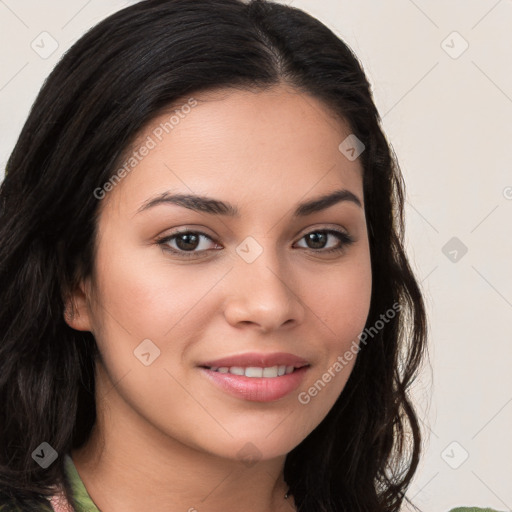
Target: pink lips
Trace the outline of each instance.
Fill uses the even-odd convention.
[[[284,397],[299,387],[309,367],[309,363],[304,359],[289,353],[274,353],[270,354],[254,353],[246,353],[238,355],[205,362],[199,365],[205,376],[215,385],[232,395],[249,401],[264,402],[274,401]],[[248,377],[244,375],[236,375],[228,373],[219,373],[208,368],[231,367],[269,367],[284,366],[294,366],[295,370],[291,373],[275,377]]]

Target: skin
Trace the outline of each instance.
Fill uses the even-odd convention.
[[[362,168],[359,159],[350,162],[337,147],[352,132],[347,124],[332,116],[324,103],[282,84],[265,91],[224,90],[194,96],[200,103],[101,201],[94,274],[82,282],[69,301],[65,320],[75,329],[93,332],[102,356],[96,367],[97,421],[89,442],[71,455],[89,493],[102,512],[161,511],[291,511],[294,498],[282,499],[287,488],[283,478],[284,457],[322,421],[345,386],[356,359],[352,359],[308,404],[300,404],[298,394],[309,389],[353,343],[364,328],[370,305],[372,279],[365,210],[349,200],[297,220],[291,214],[299,203],[344,187],[363,201]],[[248,352],[288,352],[304,358],[311,364],[299,389],[274,402],[256,402],[235,397],[212,385],[197,367],[201,362]],[[136,213],[147,200],[168,191],[207,195],[236,205],[242,214],[239,219],[205,213],[166,203]],[[201,237],[195,249],[197,257],[178,256],[164,250],[156,239],[184,227],[206,233],[211,239]],[[305,234],[331,228],[349,233],[355,240],[338,253],[326,254],[324,250],[341,245],[338,239],[330,234],[323,246],[308,243]],[[151,339],[161,354],[147,367],[132,353],[144,339]],[[249,264],[235,250],[250,235],[264,251]],[[134,147],[170,116],[166,114],[146,126]],[[256,459],[252,465],[242,461],[238,451],[250,443]],[[166,245],[177,250],[186,245],[175,240]]]

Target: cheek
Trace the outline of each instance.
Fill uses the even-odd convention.
[[[161,340],[197,303],[203,289],[208,287],[211,277],[205,282],[190,278],[193,273],[178,265],[173,270],[172,263],[166,264],[162,255],[156,250],[148,257],[147,251],[133,251],[133,253],[111,250],[111,257],[105,259],[98,276],[98,287],[102,290],[100,316],[105,316],[105,312],[109,313],[106,320],[116,329],[122,328],[131,334],[130,338],[134,341],[139,338],[153,338]]]
[[[320,280],[316,279],[316,286],[308,296],[308,304],[313,305],[312,310],[324,326],[331,342],[332,347],[343,351],[346,344],[350,344],[363,330],[367,319],[370,307],[372,287],[371,267],[369,258],[362,258],[353,264],[340,267],[338,271],[327,272]]]
[[[363,253],[359,259],[355,258],[348,264],[342,265],[336,270],[331,270],[316,280],[317,285],[307,297],[308,304],[314,305],[313,310],[322,333],[317,353],[322,354],[320,363],[311,376],[303,390],[305,392],[303,404],[309,403],[308,407],[316,418],[327,414],[346,384],[358,356],[359,336],[364,329],[370,308],[372,285],[371,265],[368,253]]]
[[[349,271],[348,267],[325,281],[325,285],[314,293],[307,296],[311,304],[315,304],[314,311],[319,320],[318,324],[324,334],[318,347],[321,361],[301,388],[297,397],[302,421],[296,423],[302,437],[308,435],[326,416],[342,392],[350,376],[358,356],[359,337],[365,326],[369,311],[371,298],[371,267],[368,259],[367,264],[360,265]]]

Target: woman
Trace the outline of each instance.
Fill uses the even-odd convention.
[[[403,185],[399,167],[382,132],[368,82],[354,54],[329,29],[300,10],[260,0],[146,0],[112,15],[83,36],[64,56],[42,88],[10,158],[0,192],[0,257],[1,397],[2,401],[0,486],[6,510],[117,510],[397,511],[420,461],[420,429],[407,392],[425,353],[426,319],[422,296],[403,248]]]

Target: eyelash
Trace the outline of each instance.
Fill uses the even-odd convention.
[[[334,235],[341,242],[341,246],[329,249],[315,249],[305,248],[308,252],[325,254],[336,253],[340,253],[343,251],[355,241],[352,236],[344,232],[331,229],[321,229],[306,233],[300,240],[313,233],[321,233]],[[173,249],[168,246],[168,242],[184,234],[195,234],[203,236],[216,243],[209,235],[200,231],[192,230],[183,230],[156,240],[156,243],[163,248],[162,249],[186,258],[197,257],[201,253],[207,251],[188,251]]]

